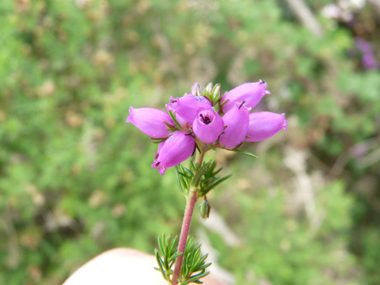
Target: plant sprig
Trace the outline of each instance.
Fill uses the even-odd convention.
[[[189,169],[185,167],[180,164],[175,167],[177,179],[180,189],[186,196],[191,186],[197,187],[198,191],[198,197],[203,197],[208,194],[211,190],[224,181],[228,179],[232,175],[228,175],[223,177],[219,177],[215,176],[223,169],[221,168],[215,170],[216,164],[214,160],[213,162],[209,161],[208,163],[204,163],[201,168],[198,164],[191,163]],[[194,175],[195,170],[196,174]]]
[[[181,253],[177,253],[178,249],[177,244],[178,237],[176,235],[173,239],[171,236],[172,235],[166,236],[164,232],[161,236],[158,236],[158,244],[159,250],[155,249],[155,254],[156,258],[159,268],[153,268],[161,272],[164,279],[171,283],[171,276],[173,273],[172,267],[173,267],[176,258],[181,255]]]
[[[205,270],[212,264],[204,262],[208,258],[208,254],[202,255],[201,250],[201,244],[195,244],[193,239],[189,237],[187,240],[185,252],[182,266],[181,270],[181,274],[178,285],[185,285],[193,282],[197,284],[202,284],[203,282],[199,280],[207,275],[211,272]]]
[[[197,284],[202,284],[203,282],[199,280],[209,274],[209,272],[205,269],[212,264],[210,263],[204,263],[208,256],[208,254],[202,255],[200,248],[201,244],[195,244],[192,238],[189,237],[187,240],[181,273],[178,285],[185,285],[193,282]],[[157,262],[159,266],[154,268],[155,270],[160,271],[164,279],[170,284],[172,283],[173,267],[176,258],[183,253],[177,253],[178,249],[177,244],[178,238],[176,235],[173,239],[170,234],[168,237],[164,233],[158,237],[158,244],[159,250],[155,249],[155,254]]]

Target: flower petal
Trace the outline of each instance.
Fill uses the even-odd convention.
[[[250,138],[246,138],[245,141],[252,142],[256,142],[264,140],[269,138],[273,136],[282,129],[286,129],[288,123],[285,118],[285,114],[278,114],[270,112],[256,112],[258,113],[253,113],[249,115],[249,125],[247,135]]]
[[[220,135],[219,143],[223,146],[229,149],[232,149],[236,147],[241,143],[242,143],[247,134],[249,122],[249,116],[250,108],[246,108],[243,103],[235,103],[234,108],[226,113],[223,117],[224,125],[227,126],[221,136]]]
[[[245,83],[231,90],[224,95],[221,102],[226,102],[222,107],[222,111],[225,113],[232,109],[237,102],[241,102],[245,101],[245,107],[252,108],[256,106],[265,94],[270,94],[270,92],[266,90],[268,84],[264,81],[260,80],[259,82]]]
[[[130,114],[125,122],[129,123],[129,122],[133,124],[139,129],[149,136],[153,138],[165,138],[169,136],[170,132],[164,122],[174,125],[174,123],[170,116],[166,112],[151,108],[143,108],[135,109],[132,107],[130,107]]]

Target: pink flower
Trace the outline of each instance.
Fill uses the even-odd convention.
[[[195,147],[195,141],[192,135],[190,133],[179,131],[174,133],[167,139],[163,145],[160,144],[159,149],[153,164],[152,165],[153,168],[159,169],[159,173],[162,175],[164,174],[167,168],[172,167],[179,164],[187,159],[191,156],[194,151]]]
[[[242,143],[247,134],[249,122],[249,113],[251,108],[246,108],[244,102],[242,103],[235,103],[234,108],[227,112],[222,118],[226,127],[227,127],[224,131],[220,137],[219,142],[220,144],[228,149],[232,149],[236,147],[241,143]]]
[[[191,125],[193,121],[197,115],[198,110],[201,108],[211,108],[212,106],[210,102],[206,97],[200,96],[195,96],[191,94],[186,94],[182,97],[178,98],[171,98],[170,102],[167,106],[167,110],[176,112],[180,116],[187,121]]]
[[[169,137],[170,132],[164,122],[174,125],[174,123],[170,116],[166,112],[151,108],[143,108],[135,109],[130,106],[130,114],[125,122],[129,122],[133,124],[139,129],[145,133],[149,136],[156,139]]]
[[[245,107],[250,108],[255,107],[265,94],[270,94],[270,92],[266,90],[268,84],[261,80],[259,82],[249,83],[245,83],[231,90],[224,95],[221,101],[222,103],[227,101],[222,107],[222,111],[225,113],[232,109],[237,102],[241,102],[245,101]]]
[[[258,113],[253,113],[249,115],[249,125],[247,133],[248,138],[245,139],[245,141],[252,142],[256,142],[264,140],[269,138],[273,136],[282,129],[287,129],[288,122],[285,118],[285,114],[279,114],[268,112],[256,112]]]
[[[193,130],[195,134],[202,142],[207,143],[214,143],[218,138],[222,132],[224,127],[224,123],[222,118],[211,108],[207,109],[199,109],[197,116],[193,122]]]

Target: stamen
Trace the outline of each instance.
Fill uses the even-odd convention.
[[[240,109],[243,105],[244,104],[247,102],[243,100],[243,101],[238,108]]]
[[[211,123],[213,121],[211,120],[210,119],[207,115],[204,117],[203,114],[200,114],[200,116],[203,122],[207,125]]]

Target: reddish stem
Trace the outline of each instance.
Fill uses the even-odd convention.
[[[179,243],[178,252],[182,252],[182,254],[177,258],[173,275],[172,283],[173,285],[177,285],[178,281],[176,280],[179,278],[183,261],[184,253],[189,232],[193,213],[195,204],[197,200],[197,190],[195,190],[192,194],[192,196],[187,201],[184,216]]]

